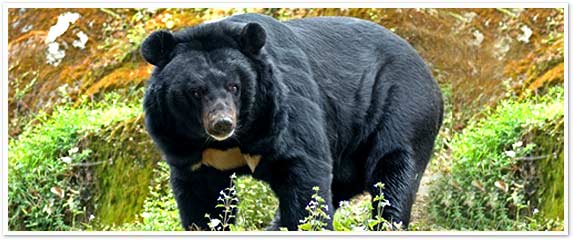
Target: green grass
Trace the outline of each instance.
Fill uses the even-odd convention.
[[[472,230],[542,230],[559,228],[559,222],[552,219],[545,219],[538,213],[536,197],[531,195],[531,190],[535,191],[535,175],[529,174],[533,166],[525,164],[523,160],[541,148],[534,142],[523,140],[526,135],[535,129],[544,129],[556,122],[562,121],[564,112],[563,88],[554,88],[546,95],[541,97],[533,96],[524,101],[504,100],[495,109],[486,111],[486,118],[473,122],[460,133],[455,135],[451,143],[451,166],[435,184],[430,193],[430,216],[436,224],[445,229]]]
[[[89,149],[80,149],[76,146],[79,140],[88,133],[97,131],[105,126],[134,116],[139,108],[121,103],[119,97],[110,95],[107,99],[107,104],[91,104],[87,103],[75,109],[67,103],[55,108],[52,114],[42,113],[24,129],[23,133],[17,138],[8,140],[10,150],[8,164],[9,180],[9,230],[69,230],[80,226],[78,222],[83,222],[90,218],[86,214],[85,199],[82,195],[83,179],[81,163],[90,157],[93,152]]]

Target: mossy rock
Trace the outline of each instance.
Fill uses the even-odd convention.
[[[531,155],[539,157],[534,159],[540,159],[535,163],[539,183],[535,198],[539,200],[538,207],[544,218],[564,220],[564,180],[564,119],[560,118],[549,123],[547,127],[542,129],[536,129],[530,133],[532,142],[538,146],[537,150]]]
[[[94,187],[94,194],[93,213],[97,225],[117,225],[134,220],[143,207],[143,203],[148,194],[149,186],[152,181],[153,171],[161,157],[144,129],[142,115],[122,122],[116,125],[107,127],[101,131],[88,136],[82,141],[82,145],[93,151],[93,159],[97,159],[96,166],[93,171]]]

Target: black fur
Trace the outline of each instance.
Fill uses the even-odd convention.
[[[263,156],[252,177],[268,182],[280,201],[277,218],[271,229],[286,228],[296,230],[300,220],[307,215],[305,208],[311,198],[313,186],[320,186],[320,193],[327,201],[329,214],[332,215],[338,203],[364,191],[376,194],[374,184],[380,181],[386,184],[385,194],[391,205],[384,210],[383,218],[408,225],[410,210],[422,175],[431,156],[434,142],[442,121],[443,105],[440,90],[421,58],[407,42],[379,25],[358,19],[341,17],[306,18],[281,22],[265,15],[246,14],[233,16],[217,22],[199,25],[173,34],[173,46],[167,46],[156,35],[152,34],[142,47],[142,53],[146,60],[157,66],[149,81],[144,103],[146,127],[171,167],[171,181],[183,225],[187,229],[193,225],[206,229],[205,212],[217,216],[216,201],[219,191],[229,186],[229,174],[251,174],[248,166],[224,172],[206,166],[192,172],[191,165],[200,162],[202,151],[207,148],[226,149],[238,146],[243,153]],[[192,98],[191,92],[199,88],[209,91],[216,91],[229,82],[239,82],[241,91],[234,100],[238,113],[237,129],[232,138],[221,141],[211,140],[201,125],[202,102]]]

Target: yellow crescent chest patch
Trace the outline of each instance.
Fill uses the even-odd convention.
[[[247,165],[253,173],[254,172],[261,159],[261,155],[256,155],[242,154],[239,148],[233,148],[225,150],[211,149],[211,148],[203,151],[202,156],[202,160],[198,163],[191,166],[191,169],[194,171],[201,167],[201,165],[209,166],[222,171],[227,170],[238,168]]]

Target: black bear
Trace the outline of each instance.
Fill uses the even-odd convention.
[[[153,32],[143,42],[141,50],[144,59],[155,66],[147,86],[144,102],[146,128],[170,167],[172,189],[177,202],[183,227],[188,230],[208,229],[206,213],[217,216],[220,210],[215,207],[220,191],[229,185],[230,174],[251,174],[254,178],[267,182],[279,198],[279,208],[270,230],[283,227],[293,231],[307,215],[305,207],[310,202],[314,185],[319,187],[319,193],[326,201],[328,214],[332,216],[339,203],[365,191],[376,194],[375,182],[385,183],[384,193],[391,205],[384,209],[382,217],[407,227],[414,198],[422,175],[431,156],[435,140],[442,122],[443,104],[440,89],[422,59],[406,41],[375,23],[347,17],[323,17],[278,21],[268,16],[256,14],[243,14],[192,27],[173,33],[163,30]],[[332,229],[331,219],[326,228]]]

